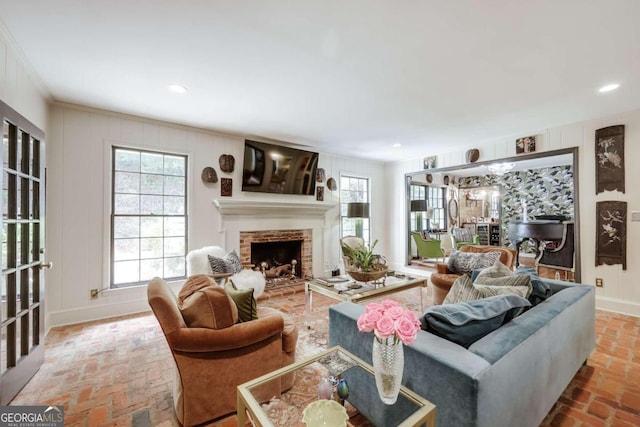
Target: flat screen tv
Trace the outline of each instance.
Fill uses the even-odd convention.
[[[318,159],[318,153],[266,143],[249,140],[245,140],[242,191],[288,194],[315,195],[315,181]]]

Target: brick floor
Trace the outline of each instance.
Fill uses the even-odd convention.
[[[54,328],[47,335],[45,343],[45,361],[40,370],[14,400],[12,405],[35,405],[54,404],[65,405],[65,426],[130,426],[143,427],[147,425],[170,427],[178,425],[173,410],[171,388],[173,371],[170,353],[156,319],[149,312],[99,321]],[[620,426],[627,427],[640,425],[640,319],[602,311],[596,311],[596,348],[586,365],[581,368],[543,422],[542,426]],[[260,304],[272,306],[289,313],[301,313],[304,308],[304,293],[280,292],[261,299]],[[228,427],[237,425],[234,415],[207,424],[214,427]],[[314,298],[314,310],[323,304],[328,305],[331,301]]]

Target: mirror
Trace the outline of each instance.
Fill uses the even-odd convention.
[[[481,238],[481,243],[512,247],[521,242],[519,255],[528,262],[538,259],[541,254],[559,247],[560,241],[550,241],[545,238],[548,222],[558,222],[560,218],[573,223],[574,244],[572,248],[574,261],[571,270],[575,281],[580,281],[580,267],[578,190],[577,165],[579,151],[576,147],[450,167],[424,170],[406,174],[407,229],[406,264],[411,265],[414,257],[409,232],[416,229],[416,213],[411,211],[411,202],[415,207],[417,199],[426,198],[429,208],[434,208],[439,224],[439,230],[427,229],[423,232],[443,241],[442,247],[451,247],[449,233],[452,227],[471,228]],[[506,165],[508,170],[502,170],[493,165]],[[429,183],[426,179],[427,173],[432,177]],[[558,238],[555,231],[552,239]],[[562,278],[570,277],[566,272]]]

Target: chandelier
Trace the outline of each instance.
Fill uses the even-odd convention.
[[[496,175],[503,175],[513,169],[515,165],[514,163],[498,163],[494,164],[488,165],[488,168],[490,172]]]

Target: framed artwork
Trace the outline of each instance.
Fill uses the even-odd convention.
[[[596,144],[596,194],[606,191],[617,191],[625,192],[625,176],[624,153],[624,137],[625,125],[617,125],[596,130],[595,134]]]
[[[516,154],[532,153],[536,151],[536,143],[535,136],[527,136],[529,137],[520,138],[516,140]]]
[[[425,157],[423,161],[424,163],[424,169],[432,169],[437,168],[437,156],[428,156],[430,157]]]
[[[316,172],[316,182],[324,182],[325,178],[325,172],[324,168],[318,168]]]
[[[319,201],[323,201],[324,199],[324,187],[320,186],[316,187],[316,200]]]
[[[230,178],[221,178],[221,196],[226,196],[231,197],[232,195],[232,179]]]
[[[617,201],[604,201],[596,203],[596,266],[604,264],[622,264],[624,270],[626,270],[626,238],[627,210],[627,202]]]

